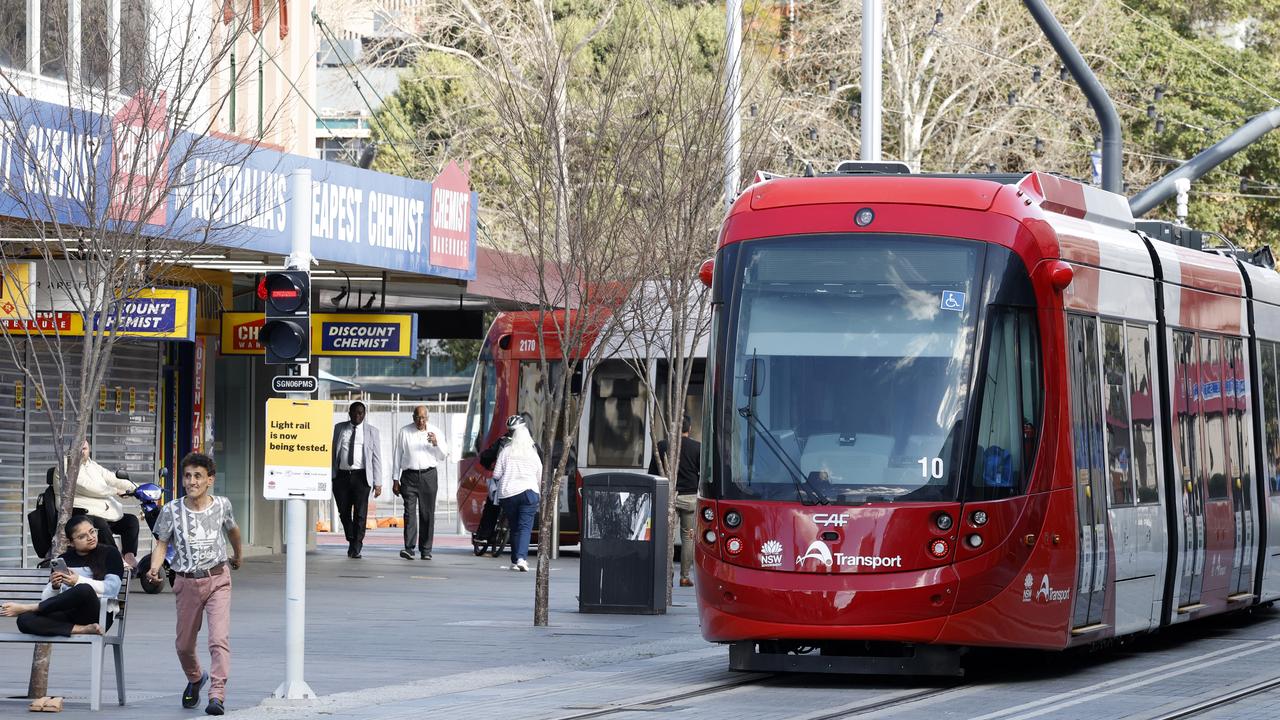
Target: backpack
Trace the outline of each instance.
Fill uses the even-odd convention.
[[[510,438],[504,435],[480,453],[478,461],[487,470],[492,471],[502,450],[510,443]]]
[[[38,556],[42,558],[47,557],[52,546],[53,537],[57,522],[57,503],[53,488],[54,474],[54,468],[49,468],[46,477],[48,486],[37,500],[36,507],[27,514],[29,528],[32,545]]]

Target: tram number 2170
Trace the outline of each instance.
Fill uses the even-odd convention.
[[[944,475],[944,466],[943,459],[939,457],[920,457],[917,462],[921,465],[922,471],[922,477],[926,479],[941,479]]]

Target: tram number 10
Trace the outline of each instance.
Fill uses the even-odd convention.
[[[926,479],[941,479],[944,475],[944,464],[942,458],[938,457],[920,457],[917,462],[922,466],[922,477]]]

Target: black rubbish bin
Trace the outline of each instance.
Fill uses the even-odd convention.
[[[581,529],[579,611],[588,613],[662,614],[666,612],[666,558],[671,552],[667,510],[669,499],[668,480],[647,474],[618,472],[595,474],[584,477],[582,487],[582,522]]]

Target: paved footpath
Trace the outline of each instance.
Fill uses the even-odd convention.
[[[659,616],[578,614],[577,609],[578,557],[569,553],[552,562],[551,627],[532,626],[534,573],[511,572],[508,558],[474,557],[468,539],[449,535],[437,538],[433,561],[399,559],[398,530],[379,530],[359,561],[345,558],[345,544],[321,535],[319,549],[308,555],[306,681],[322,698],[303,707],[258,707],[284,679],[284,557],[251,558],[233,576],[232,668],[226,705],[231,716],[291,718],[352,711],[349,717],[371,717],[373,705],[437,696],[450,690],[500,685],[646,657],[711,648],[698,634],[692,590],[677,588],[676,607]],[[115,705],[114,676],[108,670],[102,714],[92,715],[87,704],[89,656],[84,648],[54,648],[49,691],[68,697],[63,717],[178,718],[203,717],[203,701],[195,712],[180,708],[180,695],[185,683],[173,651],[174,611],[171,593],[147,596],[135,585],[131,593],[125,657],[128,707]],[[0,644],[0,719],[26,714],[25,695],[32,645]],[[208,661],[203,632],[199,642],[202,660]]]

